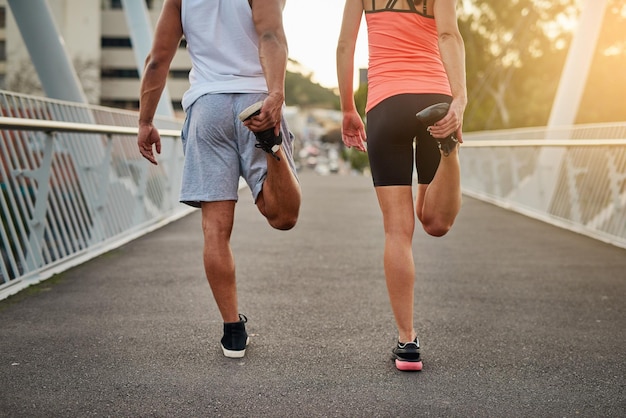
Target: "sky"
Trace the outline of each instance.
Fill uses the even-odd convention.
[[[283,22],[289,46],[289,57],[297,61],[307,70],[313,73],[312,80],[328,88],[337,87],[336,64],[335,56],[337,41],[340,30],[344,4],[344,0],[316,0],[312,1],[300,0],[287,0],[283,15]],[[358,69],[367,67],[367,41],[364,22],[362,22],[355,53],[355,84],[358,80]]]

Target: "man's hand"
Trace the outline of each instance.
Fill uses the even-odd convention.
[[[264,101],[259,114],[250,118],[243,122],[244,125],[253,132],[260,132],[271,129],[274,129],[274,134],[277,135],[280,131],[280,127],[282,116],[282,109],[284,98],[279,95],[274,95],[270,94]]]
[[[158,155],[161,151],[161,140],[158,131],[152,123],[140,122],[137,142],[141,155],[153,164],[158,165],[153,150],[153,144]]]

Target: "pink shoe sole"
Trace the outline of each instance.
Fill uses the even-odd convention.
[[[421,371],[423,365],[421,361],[416,362],[402,361],[401,361],[397,359],[395,361],[396,368],[401,371]]]

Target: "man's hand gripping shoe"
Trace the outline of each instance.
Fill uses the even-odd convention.
[[[282,136],[280,131],[278,137],[274,133],[274,127],[260,132],[253,132],[258,142],[255,146],[272,155],[276,160],[280,161],[280,158],[275,154],[280,148],[280,144],[282,144]],[[243,122],[255,116],[259,115],[264,101],[260,101],[250,106],[241,112],[238,116],[241,122]]]

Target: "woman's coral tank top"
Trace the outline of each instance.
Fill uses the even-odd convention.
[[[449,81],[441,59],[438,44],[438,36],[435,19],[413,11],[384,10],[365,13],[368,32],[369,55],[368,74],[368,95],[366,111],[368,111],[385,99],[398,94],[411,93],[426,93],[451,95]]]

